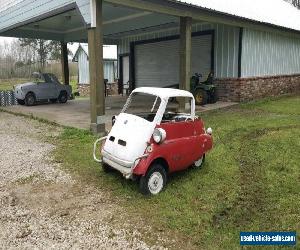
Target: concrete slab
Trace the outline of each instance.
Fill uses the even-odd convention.
[[[65,104],[43,104],[30,107],[17,105],[15,106],[3,107],[3,109],[11,112],[24,114],[29,115],[51,121],[61,125],[73,127],[83,129],[90,129],[90,104],[89,99],[77,99],[68,102]],[[123,106],[126,101],[126,97],[118,96],[114,96],[106,98],[106,114],[104,118],[108,130],[110,127],[112,116],[118,114],[121,110]],[[236,104],[237,103],[225,102],[218,102],[214,104],[210,104],[203,106],[198,106],[196,109],[197,112],[203,112],[216,109],[225,108]],[[145,103],[140,103],[139,107],[135,108],[140,109]]]

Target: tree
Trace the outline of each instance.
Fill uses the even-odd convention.
[[[42,70],[45,68],[47,60],[52,51],[57,48],[57,44],[59,44],[59,42],[53,41],[49,41],[41,39],[34,39],[24,38],[20,38],[19,40],[21,44],[22,47],[29,47],[33,49],[38,55],[38,60],[41,70]]]
[[[56,41],[51,41],[52,47],[52,49],[50,53],[50,57],[48,57],[52,60],[60,60],[61,58],[61,43]],[[68,48],[68,55],[72,56],[73,54]]]
[[[38,55],[38,61],[42,70],[44,69],[46,65],[47,59],[56,60],[60,60],[61,58],[61,43],[58,41],[53,41],[38,39],[34,39],[22,38],[18,40],[21,42],[21,46],[24,47],[29,47],[36,51]],[[72,55],[72,53],[69,49],[67,54]]]

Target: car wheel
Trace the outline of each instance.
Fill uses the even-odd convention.
[[[196,105],[203,105],[207,104],[208,98],[207,92],[205,90],[201,89],[196,89],[194,93]]]
[[[59,103],[66,103],[68,99],[68,96],[66,92],[64,91],[62,92],[61,92],[58,98]]]
[[[205,153],[200,159],[194,162],[194,167],[198,168],[202,168],[203,165],[205,161]]]
[[[102,164],[102,168],[105,173],[108,173],[113,171],[113,168],[108,165],[109,164],[103,163]]]
[[[156,195],[160,193],[164,188],[166,184],[167,177],[165,169],[160,165],[158,164],[154,164],[150,169],[146,174],[146,175],[141,177],[139,185],[141,193],[145,195]]]
[[[25,101],[23,100],[17,99],[17,103],[20,105],[25,105]]]
[[[57,101],[57,99],[50,99],[51,103],[56,103]]]
[[[35,105],[36,101],[35,95],[32,93],[28,93],[25,98],[25,102],[26,106],[31,106]]]

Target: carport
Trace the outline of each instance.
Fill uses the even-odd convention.
[[[18,3],[4,11],[1,16],[1,35],[8,36],[34,38],[39,38],[51,40],[59,40],[62,44],[62,63],[65,84],[69,84],[68,73],[68,67],[66,46],[67,42],[88,42],[89,46],[90,70],[90,77],[91,89],[90,93],[91,121],[91,130],[96,133],[104,132],[105,99],[104,95],[103,76],[103,62],[102,47],[103,43],[108,44],[118,44],[120,38],[129,33],[136,34],[143,32],[151,31],[165,27],[172,27],[180,25],[180,76],[181,88],[185,89],[189,89],[191,46],[191,29],[193,13],[185,7],[185,11],[182,11],[182,6],[172,2],[164,1],[147,1],[119,0],[105,1],[101,0],[83,1],[51,1],[46,3],[40,0],[34,2],[26,0]],[[196,20],[202,19],[200,14]],[[133,78],[132,71],[129,78]]]
[[[180,66],[182,88],[188,89],[188,85],[190,72],[190,62],[191,30],[192,18],[185,15],[172,3],[173,7],[166,3],[159,3],[159,1],[126,1],[122,0],[105,1],[101,0],[83,1],[51,1],[46,3],[40,0],[34,2],[26,0],[18,3],[2,12],[1,19],[0,35],[5,36],[36,38],[61,41],[62,47],[62,65],[65,85],[69,83],[68,75],[68,67],[66,46],[67,42],[88,42],[89,46],[91,94],[90,93],[91,116],[91,130],[97,134],[105,131],[104,121],[105,110],[103,78],[103,62],[102,47],[103,43],[110,44],[118,44],[118,39],[123,35],[130,32],[136,33],[161,28],[162,25],[177,25],[180,16],[181,35]]]
[[[47,39],[61,41],[62,49],[62,67],[64,74],[64,83],[69,84],[68,76],[67,47],[67,42],[88,42],[89,49],[90,91],[90,108],[91,112],[90,127],[94,133],[103,133],[105,129],[105,107],[102,44],[114,44],[119,45],[119,64],[128,63],[122,58],[128,56],[130,66],[134,65],[137,67],[129,67],[129,75],[121,74],[123,70],[120,66],[120,77],[128,77],[132,89],[142,81],[149,84],[153,81],[167,80],[161,77],[155,78],[156,71],[150,79],[143,79],[144,73],[151,66],[138,67],[147,63],[147,50],[151,52],[151,41],[159,42],[166,47],[174,46],[174,43],[164,44],[162,40],[157,41],[155,37],[150,37],[147,42],[143,41],[143,37],[159,31],[167,34],[170,30],[175,30],[176,36],[171,32],[166,41],[178,40],[178,46],[174,52],[178,57],[178,63],[174,64],[177,70],[180,88],[189,90],[192,64],[192,50],[193,44],[192,37],[199,35],[206,36],[206,40],[196,44],[199,48],[203,45],[210,48],[209,59],[205,64],[210,70],[215,70],[217,75],[221,77],[241,77],[241,47],[242,31],[241,27],[245,26],[262,30],[261,26],[244,18],[219,12],[209,9],[187,4],[181,1],[169,0],[72,0],[64,1],[20,0],[0,13],[0,36],[6,36]],[[166,67],[164,71],[170,71]],[[135,53],[141,56],[136,57]],[[272,30],[272,26],[267,29]],[[139,61],[135,62],[138,57]]]

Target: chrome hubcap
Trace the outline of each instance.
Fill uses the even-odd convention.
[[[34,103],[34,99],[31,95],[28,99],[28,103],[29,105],[33,105]]]
[[[162,190],[163,186],[163,176],[158,172],[154,172],[150,177],[148,183],[148,187],[151,194],[157,194]]]

